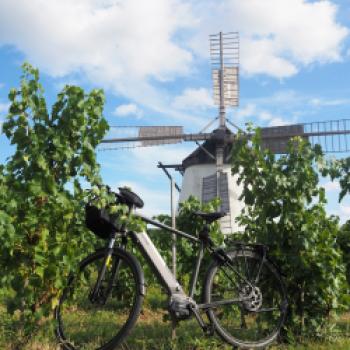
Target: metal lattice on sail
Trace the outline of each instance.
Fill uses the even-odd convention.
[[[324,121],[300,124],[262,128],[261,131],[262,143],[265,148],[267,148],[276,154],[283,154],[287,153],[287,146],[290,138],[298,136],[308,140],[313,145],[319,144],[324,152],[331,153],[341,153],[350,151],[350,119],[344,119],[342,120]]]
[[[213,92],[215,105],[221,105],[220,71],[223,70],[223,102],[225,106],[238,106],[239,102],[239,36],[237,32],[231,33],[220,33],[210,36],[210,51],[212,67]]]
[[[350,119],[343,119],[341,120],[337,120],[321,122],[316,122],[304,124],[304,132],[308,135],[309,141],[312,145],[318,144],[321,146],[323,151],[329,153],[335,153],[350,152]]]

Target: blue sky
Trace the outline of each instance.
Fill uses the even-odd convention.
[[[10,88],[18,86],[21,65],[25,60],[39,68],[48,101],[52,103],[64,84],[78,84],[87,90],[97,87],[105,89],[107,100],[104,114],[111,125],[183,125],[187,132],[197,132],[217,116],[217,110],[212,101],[208,35],[219,32],[240,31],[240,107],[228,110],[228,117],[241,127],[249,120],[260,126],[350,118],[350,5],[347,1],[266,0],[214,0],[194,1],[168,0],[128,1],[112,0],[0,0],[0,123],[4,120],[8,106],[7,95]],[[130,185],[144,197],[146,214],[155,214],[169,211],[169,186],[167,178],[156,166],[159,160],[165,163],[178,163],[195,148],[194,144],[183,143],[176,145],[126,150],[98,152],[104,180],[112,186]],[[329,201],[328,213],[337,214],[344,220],[350,216],[350,200],[345,200],[340,206],[337,202],[339,185],[323,178]],[[11,150],[5,137],[0,135],[0,162],[4,163]],[[176,175],[177,182],[181,183],[181,177]]]

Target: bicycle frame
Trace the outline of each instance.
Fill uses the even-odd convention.
[[[196,261],[195,267],[192,273],[190,285],[189,294],[187,295],[151,240],[146,231],[138,232],[128,232],[135,244],[136,244],[158,278],[167,291],[170,299],[182,307],[192,312],[202,329],[206,332],[213,332],[205,323],[199,312],[200,308],[205,310],[222,305],[230,304],[249,300],[249,297],[241,297],[237,299],[228,299],[209,303],[199,304],[193,299],[195,292],[199,274],[200,267],[204,256],[204,250],[207,246],[213,257],[229,264],[229,259],[226,254],[222,249],[213,249],[211,241],[209,237],[203,237],[198,238],[186,233],[139,214],[134,214],[145,222],[166,230],[168,234],[173,234],[187,239],[195,243],[200,245]],[[110,261],[117,234],[115,231],[110,240],[105,258],[105,262],[100,269],[97,281],[90,295],[90,299],[93,303],[98,292],[101,282],[106,270],[106,268]],[[250,285],[249,281],[236,271],[234,272],[243,279],[246,283]],[[126,241],[122,240],[121,248],[125,250]],[[113,279],[116,278],[119,263],[117,262],[116,270]],[[106,299],[111,289],[109,285],[109,290],[105,297]],[[109,283],[112,285],[113,281]]]
[[[214,302],[207,304],[197,304],[193,299],[198,279],[199,272],[204,253],[205,245],[205,241],[198,238],[166,225],[139,214],[134,214],[145,222],[157,227],[165,229],[170,234],[174,234],[189,240],[200,245],[196,261],[195,267],[192,273],[189,292],[189,296],[185,293],[168,266],[166,264],[164,260],[145,231],[138,233],[132,232],[132,236],[147,261],[148,261],[154,272],[167,290],[169,295],[172,297],[179,298],[187,301],[190,305],[192,310],[201,326],[205,328],[204,322],[196,310],[201,309],[206,309],[221,305],[230,304],[240,302],[245,300],[249,300],[249,298],[230,299]],[[222,259],[217,250],[211,250],[211,253],[216,257]],[[248,281],[236,271],[237,275],[238,275],[249,284],[251,283]]]
[[[147,233],[144,231],[137,233],[132,232],[132,237],[137,244],[146,260],[148,261],[154,272],[167,290],[169,295],[180,295],[184,297],[188,297],[160,254],[158,250],[154,245]],[[192,298],[194,294],[195,288],[197,282],[200,265],[203,257],[204,250],[204,246],[201,240],[193,236],[179,230],[175,229],[139,214],[135,214],[145,222],[157,227],[165,229],[167,233],[176,235],[187,239],[197,244],[201,245],[197,258],[195,270],[193,272],[191,281],[189,297]]]

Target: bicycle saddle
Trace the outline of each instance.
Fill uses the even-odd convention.
[[[119,186],[119,191],[120,191],[118,195],[119,199],[121,199],[123,203],[129,206],[129,207],[134,206],[137,208],[141,208],[144,206],[144,202],[143,201],[138,195],[131,191],[126,188],[120,187]]]
[[[196,215],[200,217],[204,220],[209,224],[223,217],[228,213],[224,212],[213,212],[209,213],[201,212],[195,212],[195,216]]]

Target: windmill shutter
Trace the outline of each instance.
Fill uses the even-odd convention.
[[[217,177],[216,173],[210,176],[202,178],[202,203],[206,203],[218,196],[217,185],[219,185],[219,195],[221,199],[221,211],[228,213],[226,216],[220,219],[221,228],[222,232],[226,234],[232,232],[231,222],[230,203],[229,198],[228,175],[227,173],[220,173],[219,180]]]
[[[228,183],[228,178],[227,173],[221,173],[219,179],[219,190],[221,201],[221,211],[228,213],[230,212],[229,194]]]
[[[228,180],[228,174],[226,173],[222,173],[220,174],[219,183],[219,190],[221,201],[221,211],[225,212],[228,214],[226,216],[220,219],[221,229],[224,234],[228,234],[232,232],[231,220],[230,203],[229,191]]]
[[[218,196],[217,186],[218,182],[219,182],[219,195],[221,199],[221,210],[225,212],[229,213],[230,209],[229,195],[228,182],[228,178],[227,173],[221,173],[219,177],[219,181],[217,179],[217,173],[206,177],[203,177],[202,182],[202,203],[206,203],[210,201]]]
[[[202,203],[206,203],[217,197],[217,177],[216,172],[215,174],[205,177],[203,177],[202,182]]]

